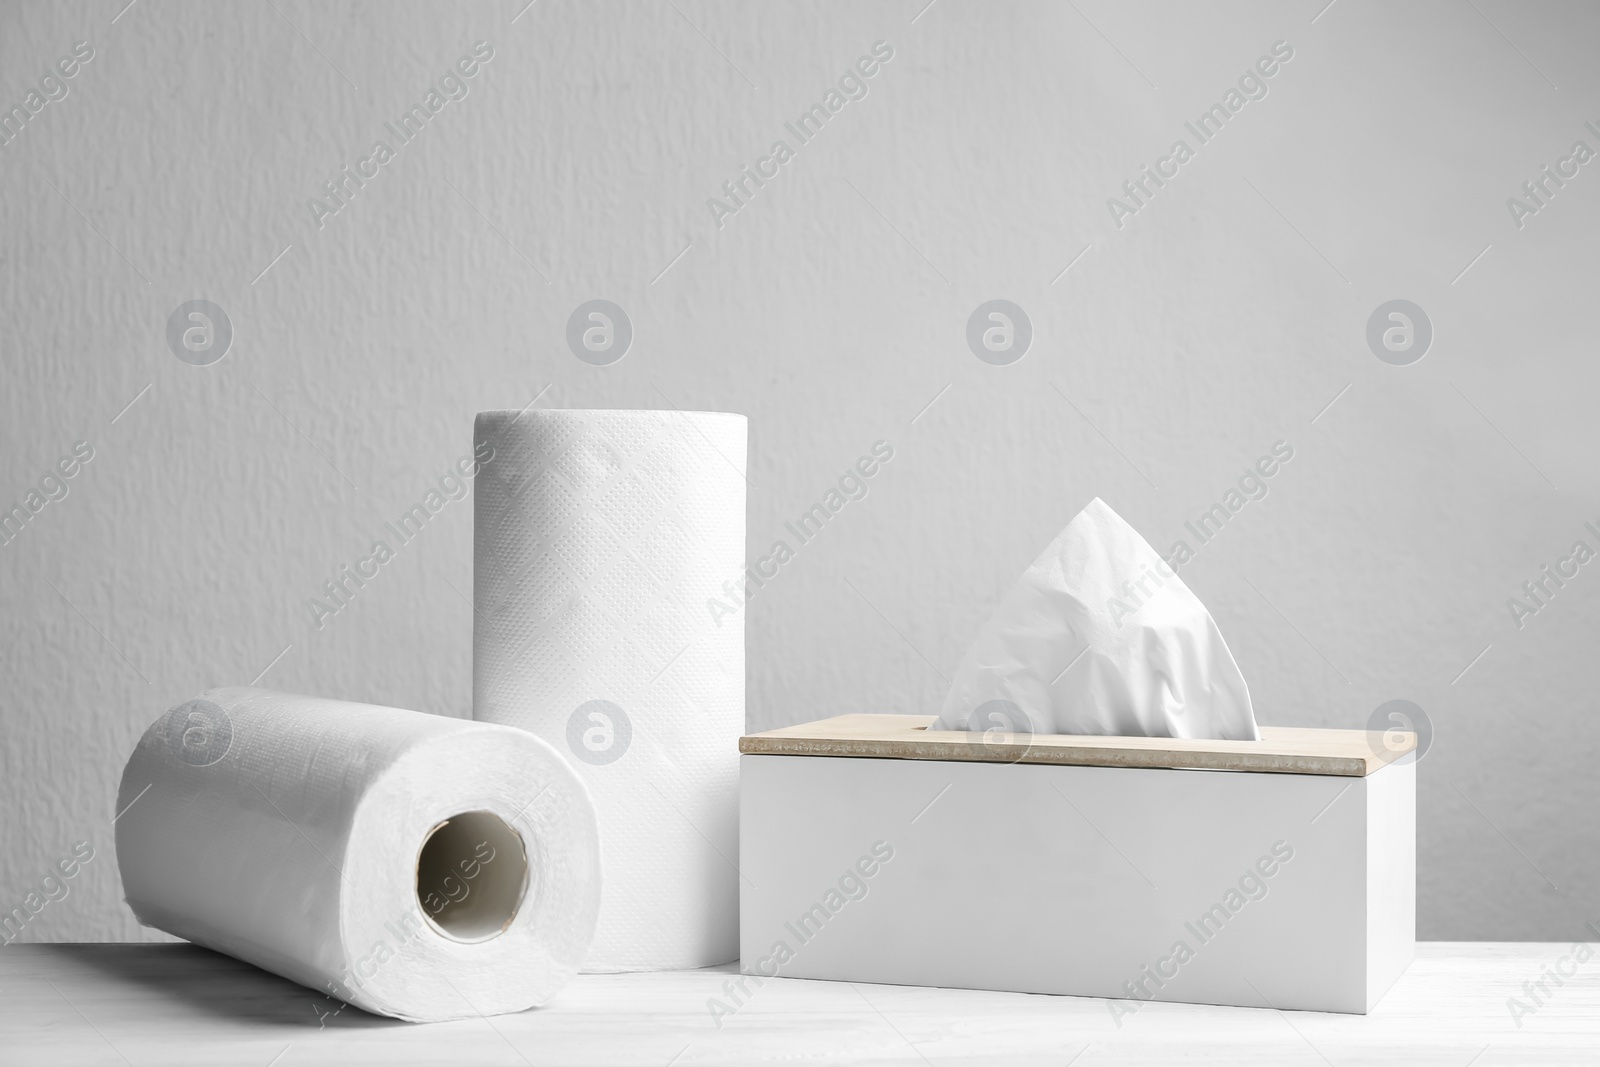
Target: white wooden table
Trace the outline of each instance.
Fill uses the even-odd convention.
[[[1600,1063],[1600,954],[1588,960],[1517,1026],[1506,1002],[1572,950],[1572,945],[1440,943],[1419,945],[1419,958],[1374,1014],[1366,1017],[1150,1003],[1117,1027],[1105,1000],[791,980],[770,980],[718,1025],[707,1006],[714,998],[735,1005],[724,984],[738,977],[732,968],[647,974],[581,976],[548,1007],[514,1016],[424,1025],[404,1024],[344,1008],[322,996],[244,964],[188,945],[9,945],[0,950],[0,1064],[271,1065],[448,1064],[644,1064],[656,1067],[767,1062],[1069,1064],[1080,1066],[1187,1063],[1296,1065],[1419,1064],[1481,1067]]]

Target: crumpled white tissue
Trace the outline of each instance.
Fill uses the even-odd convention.
[[[965,656],[949,690],[936,729],[1244,740],[1260,740],[1244,678],[1207,609],[1149,544],[1098,497],[1069,522],[1006,595]]]

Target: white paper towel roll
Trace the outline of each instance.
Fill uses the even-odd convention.
[[[476,417],[476,448],[493,453],[477,479],[475,522],[474,716],[528,729],[571,755],[597,806],[605,881],[596,939],[583,969],[607,971],[702,967],[737,957],[737,742],[744,726],[744,613],[730,610],[726,582],[742,582],[744,563],[747,420],[741,415],[697,411],[487,411]]]
[[[599,900],[599,861],[593,809],[582,784],[555,750],[520,731],[410,711],[240,687],[211,690],[169,712],[144,733],[126,768],[119,791],[116,846],[126,898],[140,922],[249,962],[374,1013],[419,1022],[520,1011],[545,1002],[578,970],[592,936]]]

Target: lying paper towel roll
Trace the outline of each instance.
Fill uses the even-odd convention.
[[[530,730],[571,756],[596,803],[605,881],[596,937],[585,970],[608,971],[702,967],[737,957],[737,744],[744,725],[743,601],[747,420],[741,415],[699,412],[546,410],[479,413],[475,429],[477,453],[492,455],[477,479],[475,512],[474,717]]]
[[[593,809],[582,784],[555,750],[520,731],[410,711],[240,687],[210,690],[170,711],[145,732],[127,765],[119,792],[115,839],[126,899],[140,922],[251,963],[366,1010],[407,1020],[432,1021],[520,1011],[547,1001],[578,970],[592,936],[599,900],[599,861]]]

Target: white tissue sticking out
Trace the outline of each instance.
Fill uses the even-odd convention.
[[[1244,740],[1260,740],[1246,683],[1209,612],[1152,547],[1106,504],[1096,497],[1057,536],[1006,595],[965,656],[948,693],[936,729]]]
[[[126,766],[119,793],[114,839],[126,899],[140,922],[264,968],[316,990],[305,1010],[333,1013],[341,1000],[375,1013],[416,1021],[463,1019],[524,1010],[546,1002],[576,973],[593,937],[601,892],[595,813],[582,783],[552,747],[521,730],[409,711],[242,687],[210,690],[168,712],[145,732]]]

